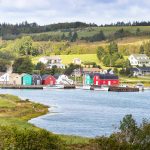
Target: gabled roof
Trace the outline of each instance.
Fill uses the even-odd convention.
[[[37,74],[33,74],[32,77],[34,78],[38,78],[42,79],[41,76],[42,75]]]
[[[150,72],[150,67],[137,67],[135,68],[130,68],[130,71],[135,72],[140,72],[138,71],[146,72]]]
[[[132,56],[136,59],[141,62],[145,62],[150,61],[149,57],[145,54],[132,54]]]
[[[103,74],[97,73],[93,75],[95,76],[99,76],[100,79],[118,79],[120,78],[116,75],[112,74]]]
[[[42,80],[44,80],[48,77],[54,77],[51,75],[46,74],[42,76]]]

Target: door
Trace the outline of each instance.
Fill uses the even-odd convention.
[[[37,85],[40,85],[40,80],[37,80]]]
[[[110,86],[111,85],[111,81],[108,81],[108,85]]]
[[[96,85],[98,85],[98,81],[96,81]]]

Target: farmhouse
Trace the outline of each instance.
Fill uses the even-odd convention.
[[[96,73],[98,74],[94,74],[94,78],[93,81],[94,85],[99,86],[103,85],[107,85],[112,86],[119,85],[119,80],[118,76],[117,76],[113,74],[102,74]]]
[[[59,68],[65,69],[65,65],[62,64],[62,59],[58,56],[51,56],[49,57],[43,57],[39,59],[39,62],[41,62],[45,64],[47,64],[47,68],[51,68],[50,69],[54,67],[55,65],[58,69]]]
[[[73,64],[77,65],[81,65],[81,61],[82,62],[79,58],[74,58],[72,62]]]
[[[45,85],[55,85],[56,83],[56,79],[51,75],[43,75],[42,78],[42,84]]]
[[[148,56],[144,54],[133,54],[129,56],[129,60],[131,65],[134,66],[140,66],[141,67],[146,66],[150,66],[150,60]]]

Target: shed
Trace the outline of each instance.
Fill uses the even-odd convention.
[[[42,78],[42,85],[55,85],[56,83],[56,81],[55,77],[54,77],[51,75],[43,75]]]
[[[41,75],[33,74],[32,77],[32,84],[35,85],[41,85],[42,84],[42,80]]]
[[[9,84],[14,85],[21,85],[22,83],[22,75],[15,73],[11,73],[9,77]]]
[[[32,85],[32,75],[28,74],[23,74],[22,77],[22,85]]]
[[[92,85],[93,83],[93,74],[92,73],[90,74],[86,74],[84,77],[84,84],[87,85]]]

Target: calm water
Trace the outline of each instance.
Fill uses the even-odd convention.
[[[142,120],[142,118],[150,119],[150,91],[141,92],[137,93],[115,93],[95,91],[73,90],[4,90],[0,89],[0,93],[7,93],[20,96],[18,97],[31,99],[32,101],[37,102],[51,106],[50,111],[54,112],[31,120],[30,122],[34,124],[39,127],[44,128],[55,133],[74,135],[93,137],[101,135],[108,135],[117,130],[115,129],[119,124],[121,119],[127,114],[132,114],[139,124]]]

